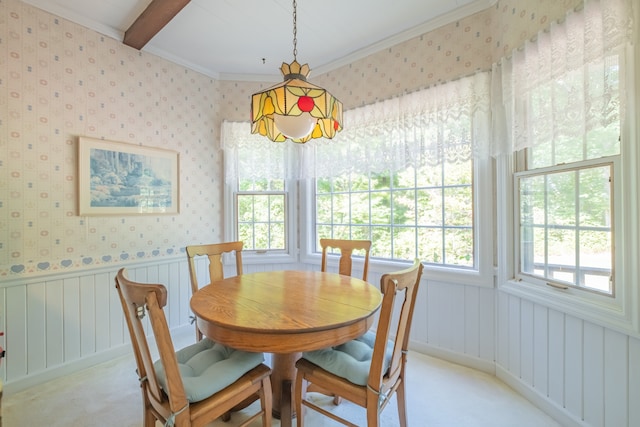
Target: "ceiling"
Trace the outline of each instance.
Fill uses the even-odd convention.
[[[143,50],[218,79],[231,80],[281,80],[280,64],[293,61],[293,6],[291,0],[192,0],[144,46]],[[312,76],[327,72],[385,48],[389,47],[491,6],[497,0],[297,0],[297,58],[299,63],[308,63],[312,70]],[[27,3],[121,41],[126,31],[153,0],[22,0]]]

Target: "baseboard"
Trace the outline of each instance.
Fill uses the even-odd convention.
[[[530,402],[555,420],[561,425],[565,427],[582,427],[589,426],[584,421],[576,418],[570,414],[563,408],[551,401],[545,396],[540,394],[537,390],[524,383],[518,378],[514,376],[500,366],[496,366],[496,377],[512,388]]]
[[[61,377],[98,365],[129,354],[133,357],[132,346],[128,343],[94,354],[90,355],[65,364],[53,367],[36,373],[30,374],[16,380],[5,383],[3,391],[4,396],[17,393],[24,390]],[[181,348],[185,345],[190,344],[195,338],[194,326],[187,324],[171,330],[172,337],[175,348]]]
[[[130,344],[115,347],[102,352],[87,356],[65,364],[56,366],[36,373],[30,374],[16,380],[4,383],[4,395],[7,396],[41,384],[48,381],[54,380],[73,373],[80,371],[125,355],[133,352]]]
[[[495,364],[493,361],[484,360],[479,358],[437,347],[431,346],[425,343],[411,342],[409,346],[410,350],[416,351],[427,355],[435,357],[457,364],[484,372],[492,375],[496,375]]]

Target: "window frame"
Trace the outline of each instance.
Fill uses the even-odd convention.
[[[608,167],[611,171],[611,196],[610,200],[612,224],[611,229],[612,243],[611,252],[613,264],[610,279],[612,283],[612,292],[608,293],[575,284],[565,284],[579,292],[592,292],[608,298],[615,298],[615,277],[617,269],[615,245],[619,238],[618,233],[617,221],[619,217],[615,204],[616,197],[619,193],[620,173],[620,155],[615,155],[588,160],[584,160],[542,168],[524,170],[515,172],[513,178],[514,217],[516,221],[514,225],[514,262],[515,280],[530,282],[545,286],[559,287],[564,291],[565,282],[522,272],[521,261],[522,257],[521,232],[519,223],[520,215],[520,193],[518,183],[521,178],[552,175],[559,172],[580,171],[600,167]]]
[[[517,264],[519,260],[519,241],[515,236],[520,232],[517,222],[519,205],[517,201],[514,176],[525,160],[524,151],[509,155],[501,155],[496,159],[497,195],[497,259],[501,261],[496,270],[499,290],[507,294],[522,298],[539,305],[587,320],[626,333],[640,333],[640,293],[636,284],[640,278],[639,265],[640,225],[638,221],[640,213],[640,174],[637,167],[640,162],[639,134],[636,123],[640,120],[640,111],[632,98],[640,94],[640,87],[627,80],[627,109],[621,125],[621,151],[613,172],[613,219],[615,226],[613,238],[615,242],[613,267],[615,292],[614,297],[574,287],[559,289],[517,274]],[[627,76],[634,76],[629,69]]]
[[[474,249],[477,263],[475,267],[459,267],[430,264],[425,264],[425,270],[430,280],[439,281],[490,288],[494,287],[494,240],[495,218],[493,209],[495,198],[495,194],[493,190],[493,159],[480,159],[476,158],[473,162],[473,182],[472,189],[473,193],[474,229]],[[320,263],[321,253],[315,249],[315,182],[311,178],[300,181],[301,194],[300,203],[300,218],[311,218],[307,221],[300,220],[300,244],[301,262],[309,264]],[[369,268],[372,272],[384,273],[392,269],[403,268],[409,261],[376,258],[371,257]],[[479,224],[491,224],[491,226],[476,226]],[[491,197],[480,197],[481,193]]]
[[[285,180],[284,181],[285,188],[284,189],[286,209],[285,216],[285,244],[286,248],[283,250],[265,250],[243,249],[243,264],[286,263],[296,263],[298,258],[297,239],[298,234],[297,219],[297,184],[295,180]],[[237,195],[245,192],[238,190],[238,181],[234,180],[224,184],[225,189],[224,194],[224,236],[226,241],[234,241],[238,240],[237,203]],[[249,193],[256,193],[273,194],[274,192],[270,190],[262,192],[253,190]]]

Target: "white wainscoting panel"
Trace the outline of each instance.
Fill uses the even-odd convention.
[[[640,343],[639,339],[503,292],[498,292],[498,322],[497,375],[560,422],[564,426],[629,427],[640,426]]]
[[[134,263],[98,268],[88,268],[72,272],[58,273],[31,278],[6,280],[0,283],[0,328],[6,333],[0,343],[8,352],[0,367],[0,373],[5,380],[4,391],[8,394],[124,354],[131,352],[128,334],[114,280],[117,270],[124,266],[130,279],[141,282],[165,284],[168,291],[168,302],[165,310],[170,328],[196,327],[189,325],[191,312],[189,306],[191,288],[186,255],[158,262]],[[279,265],[244,265],[244,273],[277,269],[296,269],[301,267],[296,264]],[[199,281],[204,284],[208,283],[208,268],[205,258],[196,260]],[[235,275],[235,265],[225,265],[225,274]]]

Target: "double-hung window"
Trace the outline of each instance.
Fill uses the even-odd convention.
[[[297,209],[296,179],[293,175],[295,169],[297,147],[290,144],[275,143],[259,135],[251,135],[249,123],[224,122],[222,129],[222,145],[225,155],[225,239],[243,241],[243,263],[289,263],[297,261],[297,223],[295,215]]]
[[[637,277],[637,269],[634,265],[634,242],[639,236],[631,234],[637,220],[637,166],[633,165],[638,152],[631,140],[633,136],[632,125],[628,119],[629,107],[632,103],[633,75],[628,42],[630,13],[624,0],[586,1],[584,8],[568,13],[565,20],[554,24],[494,68],[503,99],[506,136],[514,155],[513,194],[513,271],[515,280],[505,289],[524,293],[543,302],[596,319],[627,325],[637,316],[630,304],[633,277]]]
[[[316,241],[323,237],[346,239],[363,239],[372,240],[372,257],[408,261],[417,257],[424,262],[444,266],[473,268],[476,263],[475,239],[474,234],[473,159],[467,158],[447,162],[442,160],[435,164],[409,165],[397,171],[361,173],[346,173],[336,177],[317,179],[315,187],[316,222],[315,227]],[[466,139],[465,144],[470,146],[470,140]]]

